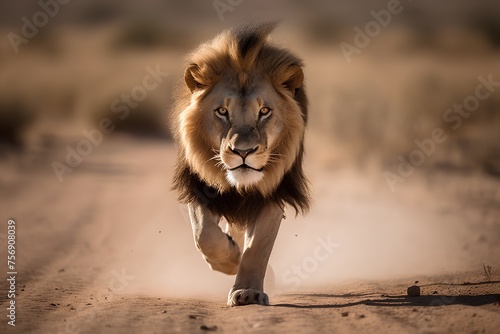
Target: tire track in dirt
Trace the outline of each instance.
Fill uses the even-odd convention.
[[[124,252],[129,251],[130,241],[141,236],[136,232],[138,225],[134,223],[154,217],[161,206],[162,197],[158,195],[158,189],[163,189],[157,183],[154,177],[145,175],[133,180],[119,190],[114,189],[115,185],[111,182],[106,182],[97,189],[96,196],[95,214],[85,217],[85,223],[78,226],[85,226],[78,230],[67,229],[64,233],[76,236],[73,253],[69,253],[62,248],[58,250],[60,260],[52,264],[45,271],[45,277],[32,288],[40,294],[33,300],[39,303],[44,303],[50,306],[35,314],[36,318],[31,318],[30,325],[24,329],[30,331],[52,331],[51,327],[56,320],[64,319],[64,328],[58,327],[58,331],[64,333],[77,333],[81,331],[87,331],[87,327],[92,327],[92,320],[105,311],[117,294],[113,289],[120,284],[120,270]],[[130,209],[125,211],[108,211],[106,207],[117,207],[121,205]],[[136,193],[145,194],[142,198],[144,205],[133,205],[138,202]],[[102,181],[99,176],[94,176],[85,181],[97,183]],[[82,273],[78,268],[91,268],[91,272]],[[58,273],[58,268],[65,268],[64,273]],[[54,292],[54,286],[60,286],[59,290]],[[66,254],[63,258],[59,254]],[[107,254],[103,259],[102,254]]]
[[[109,276],[109,270],[103,275],[103,269],[109,267],[116,257],[116,242],[114,248],[107,246],[113,232],[113,228],[119,227],[119,222],[113,222],[106,214],[107,206],[102,202],[105,195],[114,192],[113,179],[107,178],[103,179],[98,171],[92,173],[87,171],[79,177],[69,177],[62,183],[48,181],[53,175],[40,172],[38,176],[20,183],[31,184],[19,190],[18,194],[28,195],[37,201],[29,201],[27,206],[19,200],[19,196],[12,196],[12,211],[20,213],[16,216],[18,223],[18,246],[22,251],[19,258],[18,293],[19,300],[18,319],[23,320],[17,330],[33,331],[57,313],[57,309],[61,308],[63,313],[75,310],[75,300],[78,295],[96,292],[95,284],[102,284],[103,276]],[[130,186],[136,190],[140,189],[141,179],[133,179]],[[88,267],[89,272],[83,274],[77,270]],[[114,164],[119,168],[126,168],[127,165]],[[107,157],[96,155],[95,159],[102,159]],[[154,193],[145,188],[144,193],[148,194]],[[135,219],[146,215],[137,213]],[[21,303],[29,297],[29,304]],[[112,254],[105,257],[103,263],[102,254]],[[158,206],[158,196],[153,205]],[[113,198],[117,194],[111,194],[108,198]],[[144,184],[150,187],[151,181]]]
[[[74,201],[70,203],[65,203],[64,199],[75,197],[74,190],[78,188],[73,184],[69,184],[58,191],[56,195],[31,207],[26,214],[20,215],[18,219],[18,246],[20,250],[18,258],[18,290],[17,299],[19,300],[18,319],[30,319],[29,323],[21,320],[20,330],[32,331],[57,305],[54,301],[62,294],[72,294],[93,282],[79,277],[70,277],[67,272],[83,256],[85,249],[79,239],[88,226],[85,222],[94,219],[96,207],[95,202],[90,201]],[[47,216],[49,221],[28,221],[35,211],[40,216]],[[30,303],[24,303],[25,299],[29,297]],[[40,192],[47,191],[47,188],[40,188]],[[65,285],[65,289],[57,288]],[[29,229],[25,224],[31,224]],[[65,224],[57,223],[62,220]]]

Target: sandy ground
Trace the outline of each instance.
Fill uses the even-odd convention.
[[[1,248],[2,269],[6,260],[6,221],[14,217],[17,226],[16,328],[6,325],[7,285],[0,283],[1,333],[196,333],[208,331],[232,333],[352,333],[498,333],[500,329],[500,285],[498,271],[500,267],[500,180],[477,174],[446,171],[417,172],[394,192],[390,191],[380,172],[367,173],[358,169],[341,167],[336,160],[323,157],[321,152],[310,152],[307,167],[315,194],[315,205],[309,216],[296,218],[291,211],[283,224],[270,261],[273,273],[266,283],[272,306],[226,307],[225,300],[233,278],[209,270],[194,246],[184,207],[178,205],[169,187],[175,155],[175,147],[167,142],[117,138],[107,140],[84,159],[83,163],[59,183],[50,167],[52,160],[63,161],[64,145],[5,155],[0,164]],[[406,288],[417,281],[422,291],[421,297],[406,297]],[[490,283],[482,269],[483,262],[493,268]],[[316,250],[326,242],[333,245],[319,256]]]

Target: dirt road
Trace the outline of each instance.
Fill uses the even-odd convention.
[[[16,327],[7,326],[8,284],[0,284],[1,333],[197,333],[209,331],[231,333],[345,333],[358,332],[381,333],[500,333],[500,206],[500,181],[479,174],[417,173],[393,194],[379,172],[369,173],[338,167],[334,161],[311,155],[308,167],[315,194],[315,204],[310,216],[294,219],[291,211],[283,224],[270,262],[275,276],[267,281],[272,306],[226,307],[225,300],[233,278],[209,270],[194,246],[184,208],[176,203],[174,194],[169,191],[175,148],[169,143],[117,137],[106,141],[59,183],[51,167],[52,161],[64,161],[64,145],[30,152],[7,154],[0,164],[1,259],[6,276],[7,222],[10,217],[16,221]],[[334,244],[326,259],[315,257],[315,250],[326,242]],[[422,293],[420,297],[406,297],[406,288],[418,280]],[[482,263],[493,267],[490,278],[483,272]]]

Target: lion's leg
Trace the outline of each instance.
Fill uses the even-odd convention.
[[[259,215],[255,224],[247,229],[245,236],[245,247],[234,285],[229,293],[228,300],[228,305],[233,306],[251,304],[269,305],[268,295],[263,292],[263,283],[267,265],[280,225],[283,215],[283,210],[277,206],[273,205],[264,208]]]
[[[235,224],[231,224],[227,223],[227,225],[225,233],[230,236],[232,237],[232,238],[236,243],[239,247],[240,250],[244,249],[245,235],[245,229],[241,228]]]
[[[237,273],[241,255],[239,247],[231,237],[222,231],[218,224],[221,218],[214,215],[204,206],[195,204],[189,204],[188,207],[196,246],[203,255],[205,260],[213,270],[220,271],[227,274],[233,275]]]

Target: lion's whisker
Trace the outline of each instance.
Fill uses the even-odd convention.
[[[221,158],[220,154],[217,154],[210,158],[205,161],[204,160],[204,164],[205,164],[213,160],[220,161],[216,164],[216,166],[219,162],[220,164]]]
[[[216,167],[220,167],[225,170],[227,170],[227,166],[221,161],[217,162],[215,165]]]
[[[281,158],[285,156],[285,155],[277,153],[271,153],[270,152],[269,157],[274,157]]]

